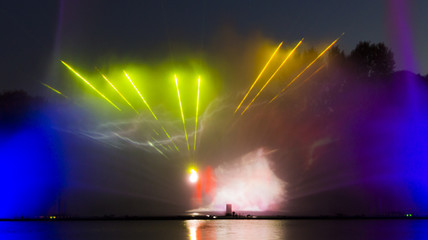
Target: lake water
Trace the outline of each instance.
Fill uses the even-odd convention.
[[[41,222],[0,222],[0,240],[46,240],[50,239],[79,240],[93,240],[100,239],[104,240],[119,239],[123,240],[162,239],[183,239],[198,240],[203,239],[212,240],[231,239],[235,240],[242,239],[250,240],[255,239],[290,239],[294,240],[319,239],[344,239],[349,240],[386,239],[390,240],[407,239],[428,239],[428,220],[157,220],[153,221],[144,220],[140,221],[63,221]]]

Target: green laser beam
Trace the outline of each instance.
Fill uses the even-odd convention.
[[[167,151],[168,149],[166,147],[153,137],[152,138],[153,142],[154,141],[163,148],[163,149]]]
[[[96,92],[103,98],[107,101],[117,109],[120,111],[122,110],[118,107],[104,95],[99,91],[90,83],[84,78],[76,71],[70,66],[66,63],[64,61],[60,60],[64,65],[76,75],[87,84]]]
[[[105,75],[100,72],[101,75],[110,85],[121,97],[138,115],[139,113],[134,107],[120,92],[108,79]]]
[[[40,83],[43,85],[56,93],[68,99],[69,98],[58,90],[52,87],[47,84],[43,83]]]
[[[155,146],[152,142],[148,141],[148,144],[155,149],[162,155],[166,158],[168,159],[168,158],[160,149]]]
[[[199,104],[200,88],[200,77],[199,75],[198,81],[198,85],[197,100],[196,109],[195,126],[194,143],[194,152],[196,148],[197,133],[198,117]]]
[[[180,109],[181,113],[181,116],[183,123],[184,130],[186,139],[187,145],[188,150],[190,151],[189,143],[188,139],[187,132],[185,124],[184,114],[183,112],[181,100],[178,84],[178,81],[176,75],[174,75],[175,79],[176,86],[179,102]]]
[[[157,120],[158,120],[158,119],[152,110],[149,105],[141,94],[140,92],[131,79],[128,74],[124,71],[124,73],[127,78],[130,82],[141,98],[151,113],[153,117]]]
[[[162,125],[161,127],[162,129],[166,135],[171,141],[177,151],[180,152],[179,148],[178,148],[170,136],[166,130]]]
[[[160,123],[160,122],[155,114],[152,110],[149,105],[141,94],[138,89],[133,82],[127,73],[124,70],[124,73],[127,78],[131,83],[132,85],[139,95],[149,110],[154,118]],[[161,127],[166,135],[171,141],[175,147],[177,151],[179,151],[178,147],[177,147],[172,139],[166,130],[162,125]]]

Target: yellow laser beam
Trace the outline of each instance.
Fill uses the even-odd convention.
[[[256,79],[253,83],[240,103],[235,110],[234,114],[235,113],[236,113],[243,103],[249,94],[250,92],[253,88],[264,72],[270,63],[271,61],[277,53],[281,46],[282,46],[283,42],[281,42],[272,55],[261,71]]]
[[[127,78],[131,83],[132,85],[139,95],[149,110],[154,118],[159,122],[160,122],[155,114],[152,110],[149,105],[139,91],[127,73],[124,70],[124,73]],[[166,130],[162,125],[161,127],[165,133],[168,138],[170,139],[177,150],[178,151],[179,151],[178,147],[175,144]]]
[[[152,110],[149,105],[139,91],[137,87],[136,87],[131,79],[128,74],[124,71],[124,73],[127,78],[130,82],[141,98],[153,116],[157,121],[158,119]]]
[[[344,34],[343,32],[341,36],[340,36],[335,40],[319,54],[314,60],[301,71],[298,75],[283,88],[276,96],[269,101],[270,104],[272,102],[283,92],[294,82],[310,67],[322,56],[340,39]]]
[[[155,149],[162,155],[166,158],[168,158],[160,149],[155,146],[152,142],[148,141],[148,144]]]
[[[52,87],[47,84],[44,83],[40,83],[43,85],[56,93],[66,98],[69,98],[67,96],[62,93],[58,90]]]
[[[168,138],[170,139],[174,146],[177,151],[180,152],[179,148],[178,148],[170,136],[166,130],[162,125],[161,127]]]
[[[153,137],[152,136],[152,140],[156,142],[158,144],[165,150],[167,151],[168,149],[162,144]]]
[[[84,78],[76,71],[70,66],[68,64],[61,60],[62,63],[70,70],[82,80],[87,84],[96,92],[103,98],[107,101],[117,109],[120,111],[122,110],[118,107],[104,95],[100,92],[90,83]]]
[[[303,42],[303,38],[302,40],[298,42],[298,43],[287,56],[281,64],[271,76],[269,79],[259,91],[252,100],[247,106],[241,113],[242,116],[250,106],[260,94],[264,89],[270,82],[274,77],[276,74],[282,67],[292,55],[295,51],[301,44]]]
[[[197,100],[196,109],[195,126],[194,143],[194,152],[196,148],[197,131],[198,119],[199,98],[200,94],[200,77],[199,75],[198,81],[198,85]]]
[[[101,75],[110,85],[121,97],[138,115],[139,113],[129,101],[121,94],[118,90],[108,79],[105,75],[100,72]]]
[[[179,102],[179,103],[181,114],[182,119],[183,123],[184,130],[186,139],[187,145],[188,150],[190,151],[189,143],[186,129],[184,115],[182,107],[181,99],[178,85],[178,81],[176,75],[174,75],[176,86]]]

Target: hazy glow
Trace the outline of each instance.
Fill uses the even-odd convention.
[[[77,76],[87,84],[103,98],[107,101],[117,109],[120,111],[122,110],[118,107],[111,101],[105,96],[100,92],[90,83],[77,72],[70,66],[68,64],[61,60],[62,63]]]
[[[279,50],[283,43],[284,42],[281,42],[272,55],[262,70],[259,74],[255,81],[253,83],[249,90],[248,90],[246,94],[240,103],[235,110],[235,114],[238,111],[242,104],[245,100],[249,94],[250,92],[253,88],[264,72],[269,64],[270,64],[271,60],[272,60]]]
[[[197,101],[196,108],[195,125],[194,142],[194,152],[196,148],[197,131],[198,119],[199,102],[200,86],[200,76],[198,79],[198,84]]]
[[[274,210],[284,200],[286,193],[285,186],[285,182],[278,178],[271,169],[271,165],[266,153],[263,149],[259,149],[244,156],[238,161],[232,164],[225,164],[218,167],[215,170],[217,185],[216,193],[211,203],[207,206],[202,208],[203,210],[214,211],[224,211],[226,203],[231,203],[234,210],[241,211],[259,211]]]
[[[152,142],[148,141],[148,144],[155,149],[162,155],[166,158],[168,158],[160,149],[155,146]]]
[[[293,49],[287,56],[281,64],[271,76],[265,84],[255,96],[252,100],[247,106],[241,114],[242,116],[250,106],[260,94],[269,83],[274,77],[276,74],[283,66],[295,51],[301,44],[303,42],[303,38],[302,40],[298,42],[298,43]]]
[[[190,170],[189,181],[192,183],[196,183],[198,181],[199,177],[197,172],[193,169]]]
[[[173,140],[170,136],[166,130],[162,125],[161,127],[162,129],[166,135],[171,141],[177,151],[179,152],[179,149],[176,145]]]
[[[325,64],[324,64],[321,66],[309,76],[304,80],[303,79],[303,83],[308,81],[310,79],[320,71],[327,65]]]
[[[178,97],[179,103],[181,114],[182,121],[183,123],[184,131],[186,139],[187,145],[188,150],[190,151],[189,143],[186,129],[184,115],[182,107],[181,99],[178,85],[178,81],[176,75],[174,75],[175,81]]]
[[[167,151],[168,149],[166,147],[153,137],[151,139],[158,145],[162,147],[163,149]]]
[[[149,105],[139,91],[127,73],[124,70],[124,73],[127,78],[131,83],[132,85],[139,95],[149,110],[154,118],[158,121],[159,121],[157,117],[152,110]],[[177,151],[179,151],[178,147],[175,144],[172,140],[170,136],[164,127],[162,125],[161,129],[162,128],[167,137],[171,140]]]

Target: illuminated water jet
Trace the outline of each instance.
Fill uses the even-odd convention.
[[[286,195],[285,187],[286,183],[276,176],[271,167],[271,163],[268,158],[268,154],[264,149],[259,149],[245,155],[233,163],[229,163],[218,166],[215,170],[216,186],[214,197],[209,202],[205,202],[205,205],[194,211],[223,211],[226,203],[232,204],[236,210],[243,211],[260,211],[275,210],[283,202]]]

